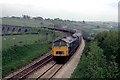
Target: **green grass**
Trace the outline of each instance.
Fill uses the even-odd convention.
[[[2,52],[0,50],[0,79],[2,76]]]
[[[99,32],[107,31],[109,30],[104,28],[100,28],[98,29],[93,29],[94,31]]]
[[[0,35],[0,79],[2,76],[2,37]]]
[[[2,72],[3,77],[4,77],[14,71],[15,71],[20,68],[26,65],[31,62],[35,59],[41,56],[49,51],[49,47],[52,45],[48,43],[43,43],[41,44],[34,44],[23,46],[19,47],[21,46],[13,47],[7,50],[2,52],[2,62],[3,64],[2,63],[3,70],[3,74]]]
[[[39,21],[41,20],[37,21],[39,20],[27,19],[20,18],[22,19],[10,18],[2,18],[2,24],[15,25],[20,26],[24,26],[37,27],[43,27],[43,25],[49,26],[47,25],[52,25],[52,23],[44,21]],[[44,24],[41,24],[42,23]]]
[[[120,57],[119,52],[120,54],[119,49],[120,49],[119,45],[120,42],[118,41],[120,41],[118,37],[118,32],[116,31],[104,31],[106,32],[101,32],[97,34],[96,35],[92,41],[86,44],[85,48],[83,52],[80,60],[78,65],[71,76],[71,78],[87,78],[91,79],[96,78],[94,79],[103,78],[119,78],[120,74],[120,67],[119,69],[120,63]]]
[[[26,45],[31,44],[38,43],[49,42],[54,40],[53,34],[51,32],[47,32],[48,34],[47,36],[45,31],[43,32],[42,32],[39,34],[29,34],[25,35],[27,34],[22,35],[18,35],[4,36],[0,36],[0,40],[2,40],[2,43],[0,43],[2,46],[1,45],[0,48],[1,50],[1,46],[2,48],[2,50],[9,49],[9,48],[15,46],[13,45],[21,46],[25,45],[28,44]],[[56,38],[60,36],[64,36],[64,34],[59,32],[54,33],[57,34],[55,36]]]
[[[36,41],[38,43],[47,41],[46,39],[47,39],[48,37],[48,42],[50,40],[52,40],[51,34],[48,35],[47,38],[46,37],[46,35],[40,34],[36,35],[34,34],[31,34],[27,35],[19,35],[7,36],[3,36],[2,39],[2,47],[3,51],[5,49],[7,49],[15,45],[22,46],[26,44],[34,44]]]
[[[30,35],[19,35],[7,36],[3,36],[2,39],[3,43],[2,48],[3,46],[2,53],[2,62],[3,62],[2,66],[3,72],[2,76],[4,77],[20,68],[28,64],[34,60],[35,59],[48,52],[49,51],[49,47],[53,44],[50,44],[49,42],[54,40],[53,36],[52,34],[48,34],[47,36],[44,34],[36,34],[38,35],[32,34],[28,34]],[[58,32],[56,32],[56,34],[55,38],[62,36],[63,36],[62,32],[61,34]]]

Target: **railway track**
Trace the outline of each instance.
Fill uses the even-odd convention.
[[[39,76],[35,79],[38,80],[42,78],[48,78],[49,80],[53,78],[56,73],[62,68],[64,64],[57,64],[55,63],[52,65]]]
[[[35,63],[29,67],[12,76],[6,80],[11,80],[15,79],[19,80],[24,79],[29,79],[29,76],[35,72],[39,69],[42,69],[42,67],[47,65],[47,64],[51,63],[51,65],[47,67],[47,69],[40,70],[41,73],[34,79],[38,80],[42,78],[48,78],[49,80],[53,78],[54,78],[54,77],[61,69],[64,65],[65,64],[57,64],[56,62],[52,61],[52,55],[50,54],[46,56],[46,57]]]
[[[34,78],[37,80],[42,79],[49,79],[49,80],[53,79],[57,77],[58,78],[62,78],[63,77],[62,73],[63,74],[68,76],[72,73],[70,72],[73,72],[75,68],[71,70],[69,70],[70,69],[71,69],[70,65],[75,65],[76,64],[77,66],[77,63],[74,62],[77,60],[70,60],[77,57],[73,55],[69,60],[67,60],[69,61],[64,64],[56,64],[54,60],[52,63],[52,60],[49,64],[48,62],[49,65],[47,65],[43,68],[41,70],[41,68],[37,71],[28,76],[27,79]],[[78,54],[78,50],[80,47],[80,45],[76,51],[77,51],[77,56],[80,56]],[[69,68],[68,71],[65,70],[68,68],[69,65]],[[65,74],[64,73],[66,72],[69,72]],[[78,59],[77,58],[78,61],[77,62],[80,60]],[[68,67],[65,67],[66,66]]]
[[[49,55],[39,61],[35,63],[23,70],[12,76],[7,79],[8,80],[16,79],[19,80],[23,79],[27,79],[30,74],[32,74],[32,71],[33,73],[36,69],[37,70],[49,62],[52,61],[52,56],[50,53]],[[55,75],[55,74],[59,72],[60,70],[64,65],[65,64],[57,64],[54,62],[51,66],[47,67],[49,68],[45,70],[35,79],[38,80],[41,78],[47,78],[52,79]]]
[[[52,60],[52,57],[50,53],[49,55],[39,61],[35,63],[29,67],[25,69],[14,75],[7,79],[8,80],[17,79],[20,80],[18,79],[23,79],[28,75],[34,71],[41,67]]]

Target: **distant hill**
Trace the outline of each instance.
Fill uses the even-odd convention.
[[[23,26],[36,27],[42,27],[44,26],[42,25],[47,26],[53,25],[53,23],[43,20],[38,20],[30,19],[16,18],[2,18],[2,24],[10,25]]]
[[[97,32],[107,31],[112,30],[118,30],[118,26],[117,22],[110,22],[94,21],[83,21],[85,20],[81,21],[78,21],[64,20],[57,18],[52,19],[48,18],[45,19],[41,17],[32,17],[26,16],[20,17],[16,17],[12,16],[14,17],[3,17],[2,20],[2,24],[9,25],[18,26],[22,26],[35,28],[46,27],[55,27],[53,26],[61,28],[62,26],[62,28],[75,29],[79,32],[85,32],[89,34],[93,34]]]

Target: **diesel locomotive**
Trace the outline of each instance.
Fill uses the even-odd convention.
[[[64,37],[56,40],[53,42],[52,51],[52,55],[54,60],[57,61],[67,61],[72,54],[73,56],[74,51],[75,52],[79,45],[81,41],[81,34],[80,33],[76,33],[71,36]]]

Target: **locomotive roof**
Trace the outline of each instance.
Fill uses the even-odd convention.
[[[70,43],[74,41],[75,40],[77,39],[75,38],[74,38],[71,36],[68,37],[60,39],[67,43]]]
[[[81,33],[76,33],[71,36],[62,37],[54,41],[54,42],[61,41],[62,41],[69,44],[70,43],[74,41],[74,39],[75,41],[78,35],[78,37],[81,36]]]
[[[74,37],[78,36],[79,38],[81,35],[81,33],[77,33],[73,34]]]

